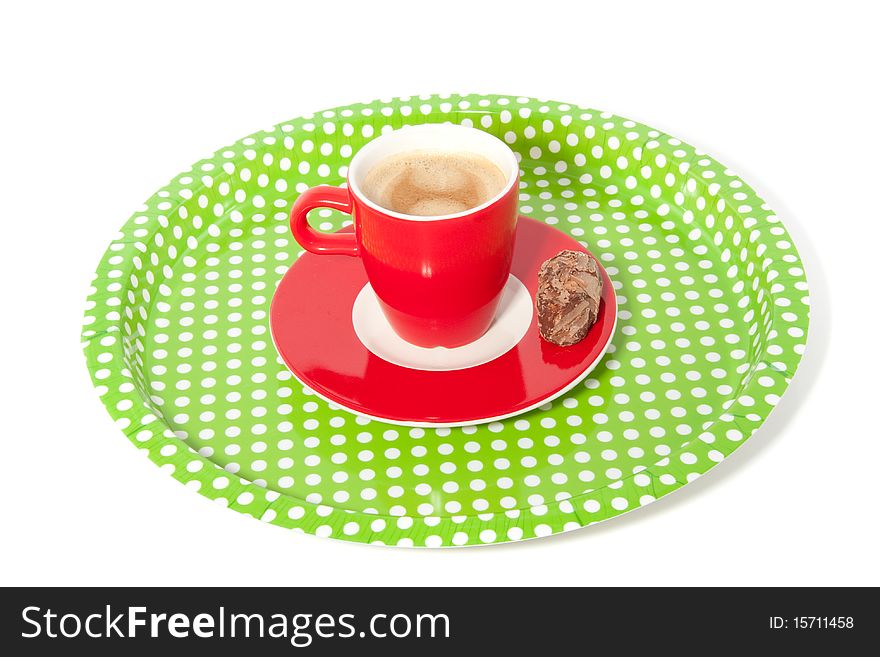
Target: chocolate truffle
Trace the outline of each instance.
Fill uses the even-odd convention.
[[[560,346],[574,345],[583,339],[597,319],[602,287],[602,281],[595,258],[586,253],[565,249],[543,263],[539,271],[536,304],[540,334],[547,341]]]

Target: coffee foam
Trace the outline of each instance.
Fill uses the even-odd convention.
[[[375,203],[387,209],[404,214],[420,216],[434,216],[458,213],[479,206],[498,194],[505,187],[506,177],[496,164],[484,156],[469,152],[451,152],[428,150],[412,150],[392,155],[376,164],[366,175],[362,184],[363,193]]]

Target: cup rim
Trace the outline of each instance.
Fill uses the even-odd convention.
[[[359,201],[372,209],[385,215],[403,220],[427,222],[451,220],[469,216],[490,207],[508,195],[518,180],[519,174],[519,163],[515,154],[506,143],[497,137],[485,131],[447,121],[439,123],[427,123],[405,126],[378,136],[359,149],[350,162],[347,177],[347,184],[351,194]],[[482,204],[457,213],[427,216],[413,215],[395,211],[377,204],[366,196],[352,174],[366,155],[377,148],[384,138],[407,131],[428,131],[444,130],[475,133],[475,138],[490,142],[495,142],[502,147],[509,160],[510,175],[501,191]]]

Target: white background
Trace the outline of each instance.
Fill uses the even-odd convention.
[[[878,437],[878,291],[880,167],[877,12],[875,3],[695,2],[630,3],[438,1],[416,12],[416,2],[152,2],[131,3],[4,3],[0,18],[0,269],[0,381],[2,385],[0,435],[0,584],[236,585],[433,584],[704,584],[879,584],[878,523],[880,480]],[[749,181],[785,220],[806,263],[814,309],[807,354],[792,386],[767,424],[729,460],[670,498],[598,526],[549,539],[493,547],[443,551],[379,548],[296,535],[219,507],[164,475],[124,438],[93,393],[79,345],[80,323],[90,276],[114,232],[144,199],[190,163],[251,132],[310,111],[386,96],[444,92],[480,92],[535,96],[603,108],[665,130],[711,153]]]

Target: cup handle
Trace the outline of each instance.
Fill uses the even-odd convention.
[[[310,211],[317,208],[328,208],[351,214],[353,205],[347,188],[320,185],[307,190],[298,197],[293,206],[290,217],[291,230],[297,242],[310,253],[321,255],[339,255],[358,256],[357,240],[354,232],[324,233],[315,230],[308,222],[307,216]]]

